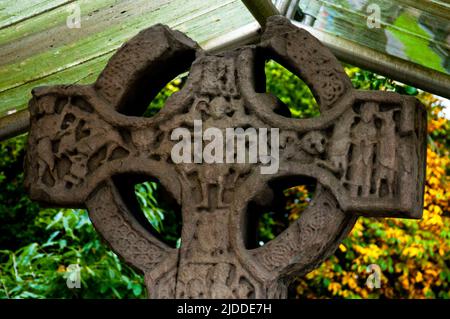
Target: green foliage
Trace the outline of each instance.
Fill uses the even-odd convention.
[[[176,216],[177,212],[171,207],[165,203],[160,193],[161,187],[159,183],[155,182],[146,182],[135,185],[135,192],[142,211],[149,222],[152,226],[162,237],[164,241],[173,247],[180,247],[181,243],[180,232],[181,234],[181,225]]]
[[[144,297],[143,280],[142,276],[138,274],[119,260],[117,256],[104,245],[90,223],[86,210],[54,210],[48,209],[40,211],[39,218],[39,224],[46,225],[45,230],[49,237],[45,241],[30,243],[14,251],[1,249],[0,254],[5,261],[0,265],[0,298],[129,298]],[[80,268],[81,288],[69,289],[66,284],[68,274],[67,267],[72,264],[78,264]]]
[[[266,91],[271,93],[279,98],[284,104],[288,106],[291,112],[291,116],[295,118],[306,118],[315,117],[320,115],[319,109],[316,101],[312,93],[306,84],[300,79],[280,65],[272,60],[271,60],[266,63],[265,74],[266,72]]]
[[[400,84],[395,81],[374,73],[362,70],[358,68],[347,66],[346,71],[350,77],[354,88],[364,90],[376,90],[391,91],[396,92],[401,94],[412,95],[417,95],[419,91],[415,88],[407,85]]]
[[[161,108],[169,97],[174,93],[180,90],[187,78],[183,75],[179,76],[166,85],[164,89],[159,92],[151,102],[146,110],[143,115],[145,117],[150,117],[155,115]]]
[[[157,188],[158,184],[154,182],[147,182],[135,185],[135,192],[142,211],[147,219],[153,227],[160,233],[163,229],[163,225],[164,213],[162,209],[157,206],[158,204],[156,199],[153,194]]]
[[[0,245],[0,249],[17,249],[35,240],[43,240],[45,237],[42,226],[36,217],[39,212],[39,206],[31,201],[25,193],[23,186],[23,168],[24,148],[26,139],[25,136],[20,136],[0,143]]]

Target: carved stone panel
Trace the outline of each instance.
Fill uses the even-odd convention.
[[[308,273],[333,252],[350,230],[359,215],[386,217],[420,218],[423,198],[426,146],[426,114],[423,107],[415,98],[388,92],[356,91],[335,57],[310,34],[295,27],[282,17],[271,17],[260,43],[215,55],[206,53],[182,33],[157,25],[141,32],[118,50],[94,84],[34,88],[30,108],[32,115],[26,162],[26,185],[33,199],[53,205],[72,207],[86,206],[93,224],[116,253],[142,272],[151,298],[286,298],[288,285],[293,276]],[[304,178],[314,179],[317,183],[314,199],[301,217],[276,238],[262,247],[250,249],[246,243],[251,235],[248,225],[250,206],[267,207],[276,197],[272,185],[293,186]],[[132,183],[142,177],[157,178],[166,192],[181,208],[183,224],[180,249],[171,248],[156,238],[139,221]],[[320,106],[321,116],[313,119],[288,118],[289,110],[277,98],[265,91],[263,77],[264,61],[274,59],[303,79],[310,87]],[[191,70],[184,87],[168,99],[163,109],[151,118],[140,117],[150,101],[169,80],[187,69]],[[184,134],[192,138],[188,153],[181,152],[192,161],[175,162],[172,155],[180,146],[178,138]],[[260,161],[253,157],[256,149],[264,151]],[[213,160],[204,159],[204,153],[210,154]]]

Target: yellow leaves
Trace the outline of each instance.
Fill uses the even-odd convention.
[[[357,276],[352,273],[346,272],[344,272],[342,278],[342,283],[343,285],[347,285],[350,289],[354,290],[358,288],[358,285],[356,280]]]
[[[405,248],[402,253],[403,256],[410,258],[418,256],[423,253],[423,249],[420,245],[416,244],[414,244],[410,246]]]
[[[442,208],[438,205],[429,203],[425,203],[425,204],[429,204],[424,209],[423,214],[423,218],[419,222],[421,229],[425,229],[437,232],[439,232],[442,227],[444,227],[444,221],[442,217],[443,213],[443,212]]]
[[[441,216],[435,213],[436,214],[428,214],[432,217],[428,217],[428,218],[423,220],[423,224],[430,226],[433,225],[437,226],[441,226],[443,225],[443,221]]]
[[[421,272],[419,270],[416,274],[415,281],[418,283],[423,281],[423,277]]]
[[[439,266],[436,265],[428,261],[421,269],[414,269],[414,271],[408,272],[403,273],[399,278],[399,282],[402,288],[406,290],[409,298],[425,298],[430,296],[429,293],[433,294],[432,287],[436,288],[442,285],[442,282],[439,276]],[[408,266],[411,268],[411,265]]]
[[[443,167],[440,167],[438,166],[434,168],[434,173],[439,176],[441,176],[445,174],[445,169],[444,171]]]
[[[408,290],[410,286],[409,279],[407,276],[404,275],[400,277],[400,281],[401,285],[403,288],[403,289]]]
[[[402,263],[396,263],[394,267],[395,272],[398,273],[402,273],[404,268]]]
[[[288,200],[287,201],[286,208],[289,209],[289,213],[288,218],[290,222],[292,222],[298,219],[303,211],[308,207],[309,203],[309,194],[308,190],[305,185],[300,185],[284,190],[284,194]]]
[[[428,210],[432,211],[433,213],[437,215],[441,215],[442,214],[442,210],[441,207],[440,207],[436,205],[430,205],[428,208]]]
[[[448,156],[442,156],[438,154],[429,148],[427,150],[427,169],[426,174],[427,178],[427,182],[432,185],[438,185],[440,181],[439,181],[445,174],[445,168],[450,164],[450,160]],[[433,180],[432,182],[428,179],[434,177],[438,180]]]
[[[408,237],[405,233],[405,231],[399,228],[396,228],[387,226],[385,227],[389,227],[386,230],[386,237],[387,239],[391,239],[394,238],[398,240],[400,244],[404,244],[406,243],[408,239],[407,237]]]
[[[447,121],[445,118],[438,118],[436,119],[431,119],[428,123],[428,132],[432,132],[436,130],[440,130],[441,129],[446,125]]]
[[[62,273],[60,272],[65,272],[66,271],[66,267],[63,265],[59,265],[57,271],[57,272]]]
[[[351,236],[352,235],[360,237],[364,235],[363,234],[364,227],[360,218],[355,224],[351,232]]]
[[[341,244],[340,243],[339,248],[342,252],[346,252],[347,250],[348,249],[344,246],[346,245]]]
[[[384,295],[385,297],[390,299],[395,298],[395,295],[394,288],[390,287],[387,287],[383,289],[384,291]]]
[[[443,213],[449,211],[450,199],[449,185],[450,183],[450,177],[446,175],[445,167],[450,166],[450,158],[444,154],[440,155],[429,148],[427,150],[427,170],[426,179],[424,211],[423,218],[420,222],[420,227],[435,232],[439,232],[444,226],[444,222],[442,218]]]
[[[182,82],[180,78],[179,78],[174,79],[174,80],[167,84],[166,89],[168,89],[171,93],[176,92],[180,90],[180,86]]]
[[[426,187],[425,190],[426,199],[426,203],[431,203],[436,197],[443,196],[444,193],[442,189],[435,189],[428,187]]]
[[[347,67],[346,66],[345,71],[350,78],[353,78],[355,75],[356,74],[360,72],[360,69],[356,67]]]
[[[363,258],[364,262],[375,261],[382,255],[384,254],[384,251],[374,244],[371,244],[365,247],[358,245],[353,245],[353,249],[360,254]]]
[[[294,213],[294,211],[290,213],[288,217],[289,221],[292,222],[298,219],[300,216],[299,212],[295,211]]]
[[[427,285],[421,290],[423,291],[423,295],[426,296],[430,291],[430,287],[431,286]]]
[[[360,293],[361,297],[365,299],[368,298],[368,291],[365,289],[361,289]]]
[[[439,179],[434,176],[431,176],[427,181],[429,185],[433,186],[434,187],[438,186],[440,183]]]
[[[430,276],[434,278],[438,277],[439,275],[438,271],[433,269],[425,269],[425,271],[424,271],[427,276]]]
[[[328,289],[333,295],[337,295],[339,291],[340,291],[342,287],[341,284],[334,282],[329,284]]]

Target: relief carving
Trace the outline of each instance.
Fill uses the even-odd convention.
[[[287,286],[292,278],[306,274],[331,255],[353,226],[359,215],[414,218],[421,218],[426,150],[426,114],[422,105],[413,98],[390,92],[367,92],[354,90],[342,67],[328,49],[306,31],[298,29],[282,16],[270,17],[260,43],[243,47],[217,55],[205,53],[196,43],[180,32],[159,24],[141,32],[115,53],[93,85],[64,85],[34,89],[30,103],[31,123],[25,169],[27,189],[33,199],[57,206],[86,207],[96,229],[119,256],[142,272],[151,298],[287,298]],[[254,234],[248,223],[252,205],[269,206],[277,200],[273,184],[289,187],[303,183],[304,178],[316,181],[316,190],[309,206],[289,228],[262,247],[252,248],[247,245]],[[141,224],[132,186],[135,180],[157,178],[170,198],[180,206],[183,223],[180,248],[171,248],[155,237]],[[262,91],[258,76],[264,72],[262,62],[269,59],[278,61],[309,85],[320,106],[321,116],[313,119],[293,119],[281,115],[279,101],[270,94]],[[167,100],[164,108],[151,118],[141,117],[153,97],[166,82],[189,69],[189,75],[182,89]],[[183,134],[190,137],[187,149],[171,137],[175,129],[183,129]],[[213,128],[217,139],[200,137],[197,141],[196,121],[202,122],[201,133]],[[171,154],[177,144],[186,153],[187,161],[177,161]],[[262,173],[267,163],[274,164],[270,172]],[[230,128],[236,135],[226,137]],[[214,161],[204,160],[207,153]]]

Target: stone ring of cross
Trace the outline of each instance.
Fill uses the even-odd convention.
[[[422,214],[426,152],[426,111],[415,98],[391,92],[363,91],[354,90],[341,65],[329,50],[307,32],[294,26],[280,15],[269,18],[260,42],[215,55],[207,53],[185,35],[159,24],[142,31],[117,50],[93,85],[64,85],[35,88],[29,106],[32,115],[25,169],[27,188],[32,198],[49,205],[65,207],[86,207],[96,229],[117,254],[144,274],[150,298],[286,298],[288,285],[294,277],[306,274],[332,254],[352,228],[358,216],[420,218]],[[262,247],[252,248],[248,244],[253,236],[249,221],[258,210],[271,205],[276,199],[278,190],[301,184],[306,178],[317,182],[314,195],[307,209],[283,232]],[[169,197],[180,207],[183,222],[180,248],[169,247],[143,225],[133,186],[148,177],[157,179]],[[276,61],[304,81],[310,88],[320,107],[320,117],[301,119],[290,118],[288,108],[265,89],[264,64],[269,59]],[[188,69],[189,75],[183,89],[169,97],[162,109],[150,119],[142,116],[149,103],[169,81]],[[197,133],[199,122],[203,133],[210,129],[210,144],[192,146],[173,138],[176,128],[181,136]],[[231,148],[227,142],[226,159],[222,160],[225,132],[231,128],[244,134],[232,136]],[[264,151],[260,161],[246,161],[255,149]],[[173,151],[176,144],[181,150],[181,161],[174,160]],[[213,161],[201,157],[209,146]],[[262,134],[250,141],[252,129]],[[237,147],[239,136],[246,142]]]

